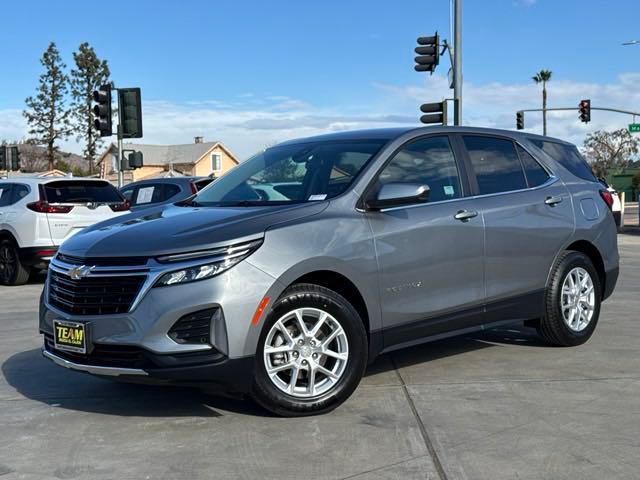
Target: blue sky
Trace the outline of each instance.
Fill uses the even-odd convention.
[[[446,57],[433,78],[413,71],[413,49],[416,36],[439,30],[442,36],[449,39],[449,0],[263,1],[110,1],[104,21],[96,19],[94,4],[76,0],[61,2],[23,0],[3,4],[3,17],[25,20],[4,22],[0,34],[0,56],[4,63],[0,80],[0,138],[22,138],[27,130],[19,114],[26,96],[33,94],[40,71],[39,57],[50,41],[56,41],[68,65],[72,63],[72,53],[82,41],[88,41],[101,57],[108,59],[115,82],[122,86],[140,86],[143,90],[146,138],[148,143],[189,142],[196,135],[222,140],[244,157],[258,148],[287,138],[330,130],[412,122],[422,101],[435,101],[450,95],[445,80],[448,63]],[[552,69],[555,77],[549,87],[551,104],[570,107],[582,98],[591,98],[594,104],[640,109],[640,95],[634,91],[640,86],[640,46],[622,47],[621,42],[640,37],[640,2],[636,0],[464,0],[464,78],[467,95],[465,117],[470,123],[513,128],[515,109],[538,106],[540,94],[530,81],[531,74],[542,68]],[[580,125],[571,114],[557,114],[550,123],[550,133],[578,141],[588,129],[621,127],[628,123],[627,118],[601,115],[588,126]],[[531,115],[526,122],[533,132],[539,129],[539,119]],[[71,140],[64,147],[79,150]]]

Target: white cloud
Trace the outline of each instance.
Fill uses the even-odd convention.
[[[633,119],[629,116],[597,111],[592,111],[592,121],[588,124],[581,123],[578,119],[577,107],[580,99],[591,98],[592,107],[609,107],[640,111],[640,91],[634,87],[640,80],[640,73],[626,73],[619,76],[616,82],[605,84],[591,83],[566,80],[553,80],[548,83],[548,107],[574,107],[577,111],[548,112],[548,134],[580,144],[587,132],[599,129],[617,129],[626,127]],[[511,129],[515,128],[515,112],[520,109],[541,108],[541,87],[533,83],[507,84],[496,82],[485,84],[466,82],[464,86],[464,123],[469,125]],[[429,101],[437,101],[452,96],[452,91],[448,89],[448,82],[444,76],[436,75],[427,78],[423,85],[408,85],[404,86],[377,84],[379,90],[397,99],[397,105],[417,105]],[[542,133],[542,114],[538,112],[525,113],[525,123],[527,130],[536,133]]]
[[[336,106],[313,104],[302,100],[280,95],[261,98],[245,94],[229,100],[196,100],[180,103],[165,101],[148,101],[144,103],[144,142],[158,144],[191,143],[194,136],[203,136],[208,140],[221,140],[242,158],[264,147],[287,139],[318,134],[337,130],[418,124],[419,112],[418,107],[421,103],[438,100],[453,96],[444,75],[429,76],[422,84],[400,85],[374,84],[372,97],[366,106],[354,104]],[[509,129],[515,128],[515,113],[517,109],[540,108],[540,87],[532,83],[507,84],[496,82],[481,84],[466,82],[464,88],[464,124]],[[640,110],[640,91],[634,88],[640,81],[640,73],[627,73],[619,76],[616,81],[606,84],[589,83],[564,80],[552,80],[549,84],[549,106],[576,107],[582,98],[591,98],[593,107],[606,106]],[[548,116],[549,134],[580,144],[587,132],[599,129],[623,128],[631,121],[631,117],[594,111],[589,125],[579,123],[576,111],[565,112],[550,112]],[[27,127],[19,109],[0,110],[0,139],[20,139],[26,137]],[[540,113],[527,113],[525,119],[527,130],[540,134],[542,121]],[[79,152],[82,147],[71,140],[60,144],[63,149]]]

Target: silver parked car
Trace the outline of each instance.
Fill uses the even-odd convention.
[[[252,395],[262,406],[281,415],[304,415],[329,411],[347,399],[357,386],[368,363],[381,353],[449,336],[513,322],[529,322],[553,345],[572,346],[588,341],[598,322],[601,302],[613,293],[618,274],[617,238],[609,198],[574,146],[560,140],[507,131],[471,128],[429,127],[345,132],[286,142],[257,154],[196,195],[178,204],[153,208],[96,224],[67,240],[52,261],[41,304],[40,330],[44,335],[43,355],[63,367],[129,381],[191,384],[212,383]]]

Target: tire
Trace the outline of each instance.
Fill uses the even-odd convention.
[[[545,294],[545,314],[540,320],[538,330],[542,337],[549,343],[556,346],[575,346],[585,343],[592,335],[596,327],[599,317],[602,295],[602,289],[599,276],[592,262],[585,254],[574,251],[566,251],[558,259],[553,268]],[[582,287],[586,275],[588,275],[592,288]],[[563,287],[565,292],[580,292],[576,297],[575,293],[563,293]],[[574,301],[573,306],[566,306]],[[571,287],[573,281],[574,288]]]
[[[252,395],[258,404],[276,415],[292,417],[326,413],[334,409],[346,400],[355,390],[364,374],[367,363],[368,347],[367,335],[362,320],[353,306],[344,298],[332,290],[312,284],[297,284],[287,289],[276,302],[266,319],[258,343]],[[283,368],[277,373],[269,375],[266,368],[277,368],[279,364]],[[302,317],[306,330],[303,335],[296,311]],[[268,353],[273,348],[288,350],[283,353]],[[320,325],[318,332],[313,335],[313,327]],[[325,313],[325,321],[319,321]],[[293,381],[294,371],[298,372]],[[330,355],[321,352],[330,351]],[[331,378],[324,371],[331,373]],[[323,340],[328,341],[325,347]]]
[[[30,273],[30,269],[24,266],[21,261],[19,255],[18,250],[14,243],[7,239],[0,241],[0,284],[10,286],[24,285],[29,279]]]

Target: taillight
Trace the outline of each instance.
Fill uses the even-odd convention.
[[[196,187],[195,183],[190,183],[190,187],[191,191],[192,194],[196,194],[198,191],[197,187]]]
[[[62,214],[69,213],[73,208],[73,206],[52,205],[45,201],[39,200],[40,201],[33,202],[26,205],[30,210],[40,213],[57,213]]]
[[[600,195],[611,211],[613,206],[614,200],[613,196],[611,192],[607,190],[600,190]]]
[[[111,204],[110,207],[114,212],[119,212],[126,211],[130,209],[130,203],[128,199],[123,202],[115,204]]]

